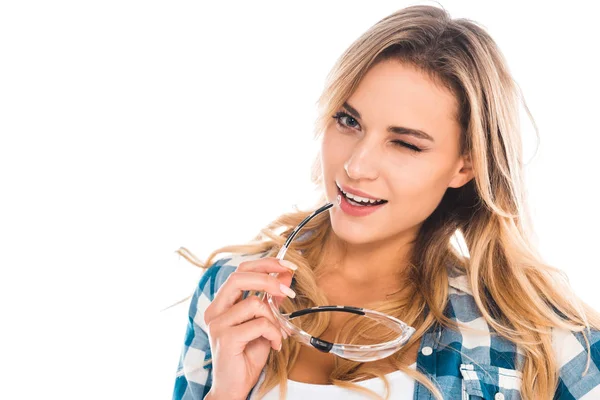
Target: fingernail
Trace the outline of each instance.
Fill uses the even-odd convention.
[[[280,265],[289,269],[294,270],[294,271],[298,269],[298,267],[293,263],[287,260],[279,260]]]
[[[287,337],[287,333],[282,329],[284,328],[279,329],[281,330],[282,334],[284,340],[287,339],[288,335]]]
[[[278,350],[279,351],[281,351],[283,343],[282,341],[280,344],[280,346]]]
[[[281,292],[289,297],[294,298],[295,298],[296,294],[293,290],[283,284],[280,284],[280,288]]]

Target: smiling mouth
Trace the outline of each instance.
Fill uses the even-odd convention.
[[[339,195],[343,196],[350,204],[369,207],[370,206],[375,206],[384,204],[388,202],[387,200],[365,201],[359,200],[349,197],[342,191],[340,187],[336,184],[337,190]]]

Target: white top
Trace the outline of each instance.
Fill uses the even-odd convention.
[[[288,380],[286,400],[307,400],[305,399],[317,400],[321,399],[332,400],[340,399],[347,400],[358,400],[371,399],[371,397],[351,389],[342,388],[334,385],[312,384]],[[399,370],[385,375],[390,385],[390,399],[409,400],[413,399],[414,391],[414,379],[408,376],[403,372]],[[372,390],[383,397],[385,394],[385,387],[384,383],[381,379],[377,377],[354,383]],[[268,392],[263,398],[263,400],[279,400],[279,384]],[[251,393],[250,399],[257,399],[256,392],[258,392],[258,388],[264,379],[264,372],[260,378],[255,387]],[[416,370],[416,362],[408,367]]]

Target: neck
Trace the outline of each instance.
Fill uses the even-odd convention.
[[[412,229],[381,241],[359,244],[351,244],[344,241],[331,230],[325,241],[324,250],[326,257],[324,261],[326,274],[332,274],[342,279],[350,285],[355,285],[363,287],[401,287],[402,277],[409,262],[414,240],[420,226],[416,226]]]

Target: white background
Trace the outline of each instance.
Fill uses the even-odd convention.
[[[192,293],[201,272],[173,252],[183,245],[202,259],[219,246],[246,242],[276,216],[313,200],[309,169],[314,156],[312,124],[316,114],[315,103],[332,63],[352,41],[377,21],[411,2],[397,1],[260,2],[120,1],[5,1],[0,7],[0,265],[1,269],[0,398],[123,399],[169,399],[185,331],[188,302],[163,312],[159,311]],[[467,17],[483,24],[500,46],[538,124],[542,141],[534,158],[536,139],[530,122],[523,117],[528,186],[539,247],[546,261],[566,271],[578,294],[595,308],[600,309],[597,200],[599,131],[597,123],[600,85],[596,54],[598,34],[590,2],[544,3],[461,1],[442,1],[453,17]]]

